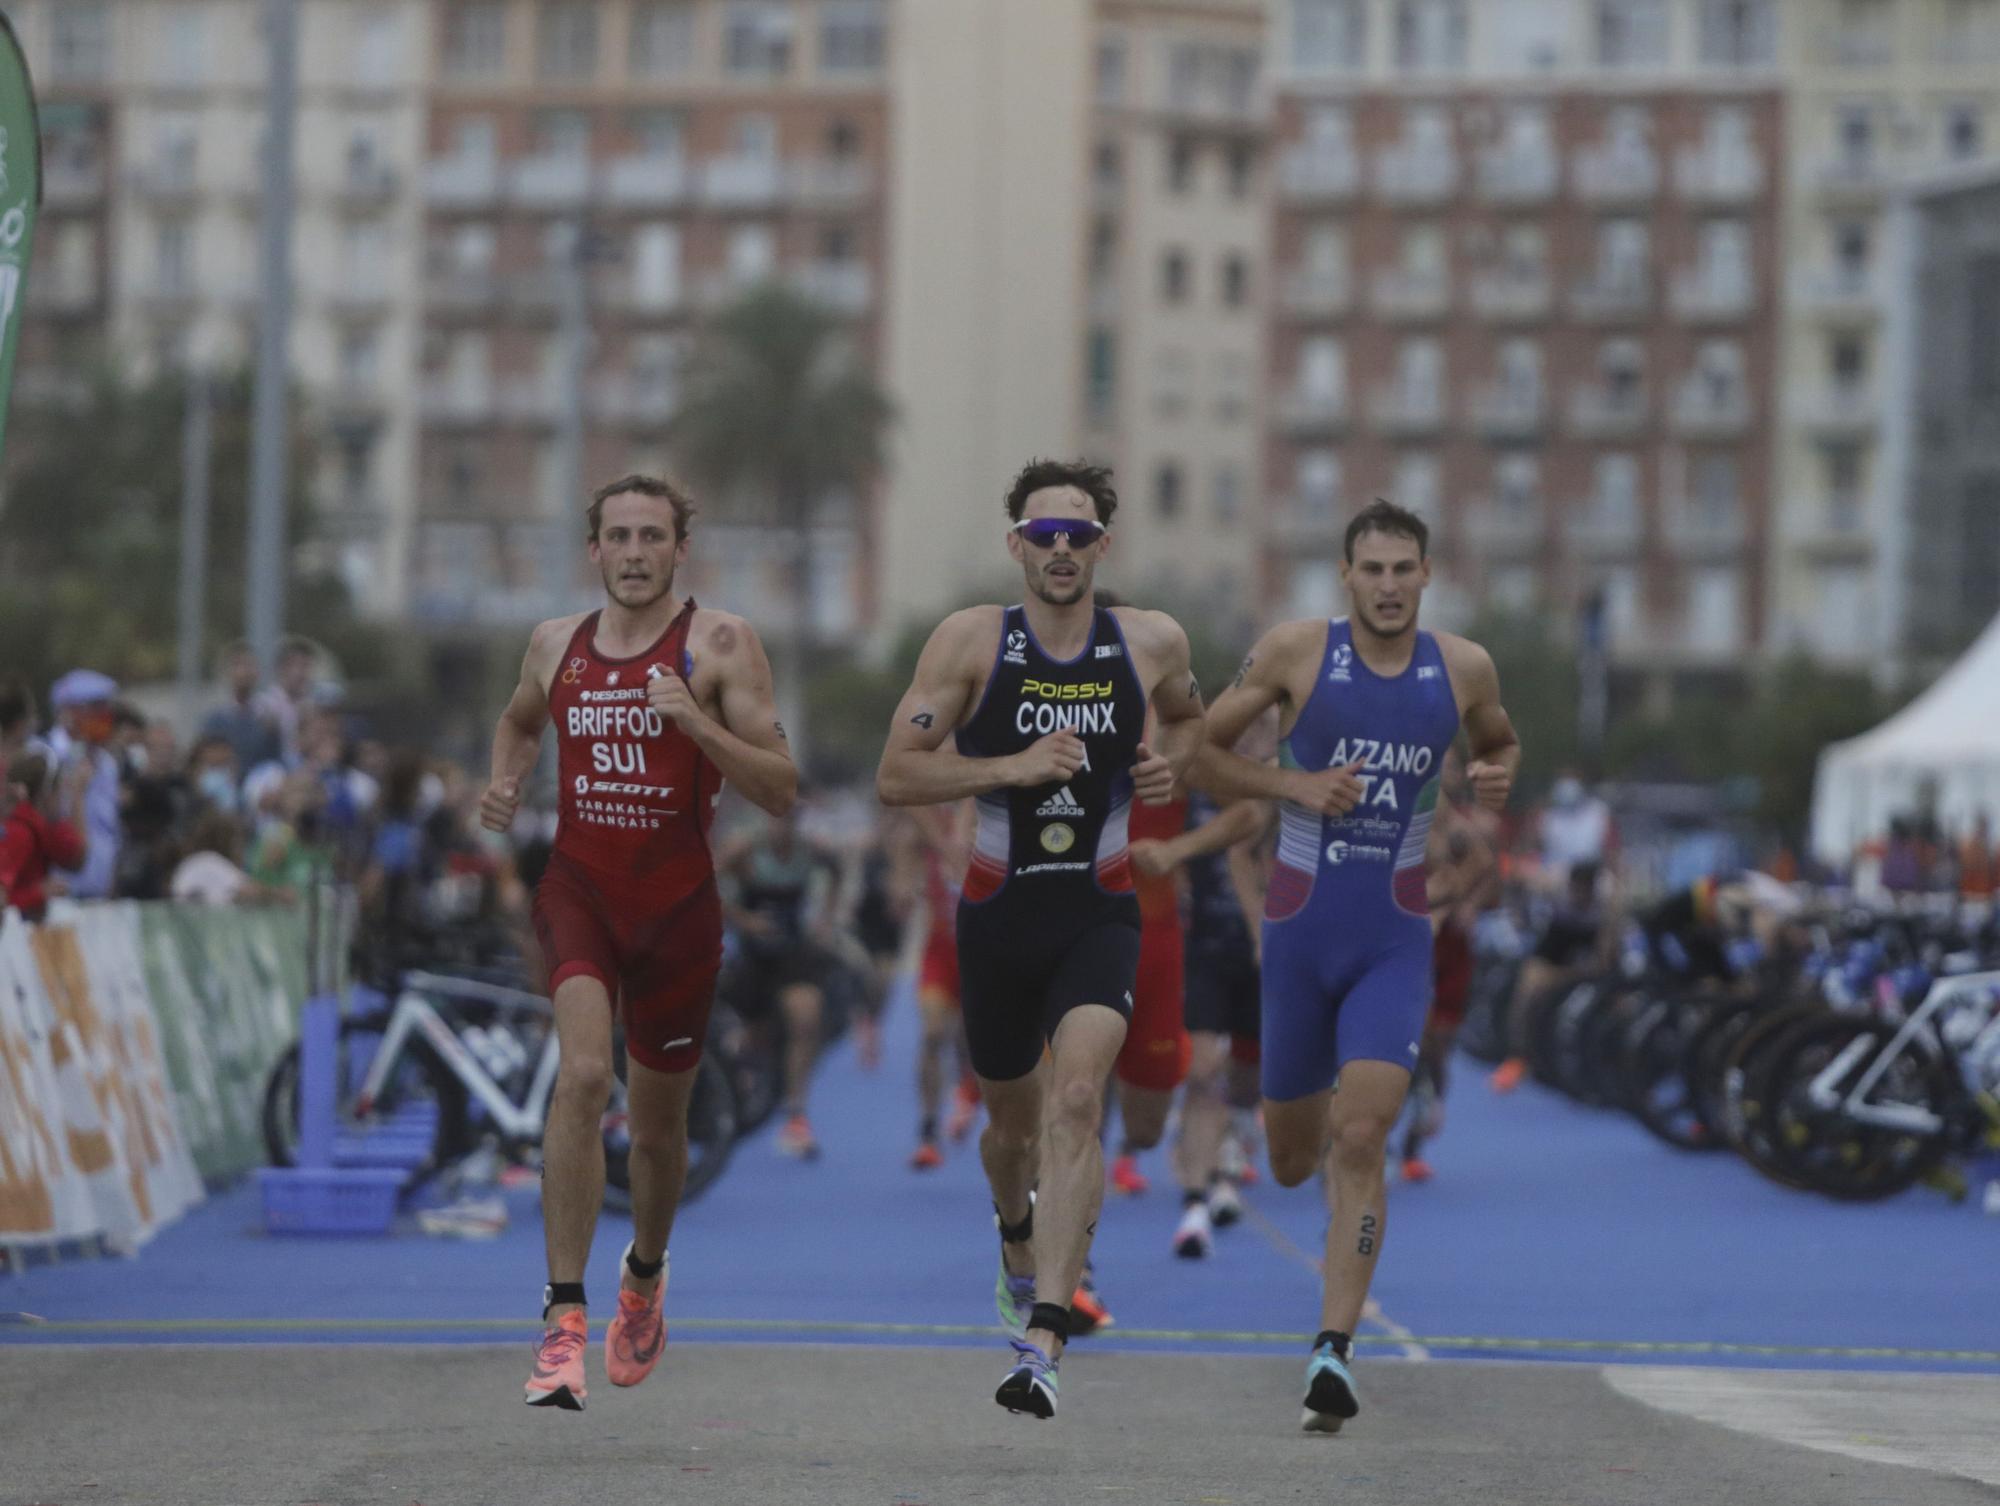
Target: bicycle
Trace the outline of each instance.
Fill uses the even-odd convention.
[[[358,1140],[395,1126],[429,1136],[428,1148],[413,1173],[421,1183],[488,1141],[517,1164],[536,1162],[561,1055],[550,1001],[521,987],[413,969],[400,974],[394,998],[341,1021],[337,1035],[335,1102],[339,1131]],[[682,1202],[692,1201],[721,1175],[738,1132],[735,1094],[728,1070],[707,1052],[697,1072],[688,1118],[689,1161]],[[299,1049],[295,1044],[273,1065],[266,1087],[261,1121],[268,1157],[276,1167],[295,1164]],[[628,1196],[630,1140],[624,1057],[621,1039],[615,1043],[617,1072],[603,1120],[607,1186]]]

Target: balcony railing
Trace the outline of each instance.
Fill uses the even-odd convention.
[[[1650,311],[1652,299],[1648,279],[1637,277],[1608,278],[1598,274],[1578,285],[1571,297],[1571,309],[1579,320],[1604,323],[1642,321]]]
[[[1892,177],[1888,164],[1878,155],[1856,157],[1837,157],[1822,162],[1813,173],[1814,184],[1823,197],[1845,201],[1865,201],[1881,197],[1891,187]]]
[[[1872,390],[1867,383],[1830,383],[1815,391],[1809,391],[1799,399],[1798,416],[1805,427],[1822,439],[1855,440],[1868,438],[1875,433],[1880,421],[1878,405]]]
[[[335,196],[345,205],[352,207],[375,207],[393,200],[400,190],[401,176],[396,169],[386,164],[371,162],[353,162],[345,167],[334,186]]]
[[[591,199],[595,184],[595,171],[587,158],[571,154],[547,154],[523,158],[510,164],[508,171],[508,194],[513,203],[532,209],[571,209],[580,207]]]
[[[52,207],[73,207],[101,200],[105,192],[105,172],[101,161],[76,162],[50,156],[46,161],[43,188],[45,202]]]
[[[1644,540],[1643,523],[1635,509],[1609,506],[1594,498],[1574,510],[1563,530],[1564,540],[1573,551],[1587,559],[1604,561],[1636,558],[1642,551]]]
[[[1451,153],[1417,148],[1406,144],[1385,148],[1377,154],[1374,164],[1374,185],[1378,194],[1391,203],[1410,206],[1442,204],[1450,199],[1457,188],[1459,173],[1458,159]]]
[[[591,416],[602,423],[642,428],[663,427],[673,416],[676,406],[676,394],[672,382],[627,375],[596,378],[590,385],[588,410]]]
[[[326,308],[334,317],[345,319],[364,319],[380,317],[388,312],[392,304],[392,295],[385,281],[355,278],[341,283],[326,293]]]
[[[1290,557],[1330,555],[1341,550],[1343,525],[1338,499],[1334,497],[1307,499],[1294,496],[1274,499],[1266,515],[1264,531],[1268,545]]]
[[[1519,150],[1493,149],[1482,154],[1479,165],[1479,186],[1482,197],[1494,204],[1515,206],[1545,203],[1556,196],[1560,177],[1560,164],[1553,151],[1532,152]]]
[[[1670,302],[1676,315],[1690,323],[1722,323],[1739,321],[1748,317],[1755,306],[1754,288],[1748,280],[1720,278],[1700,268],[1686,270],[1675,279]]]
[[[1516,385],[1497,384],[1475,391],[1470,404],[1472,423],[1476,430],[1489,439],[1528,439],[1540,434],[1546,422],[1546,405],[1540,388],[1528,388]]]
[[[158,202],[176,202],[192,199],[200,193],[196,172],[192,161],[172,158],[128,169],[128,185],[136,197]]]
[[[1443,392],[1437,388],[1411,387],[1392,382],[1377,385],[1372,394],[1370,417],[1375,428],[1385,434],[1400,437],[1413,437],[1437,433],[1446,426],[1446,406]]]
[[[776,203],[784,192],[785,176],[782,165],[773,158],[745,157],[716,157],[702,168],[703,198],[710,205],[723,208],[744,208],[767,207]]]
[[[500,194],[501,175],[499,163],[490,157],[446,157],[431,160],[424,167],[424,189],[427,202],[434,208],[459,209],[486,208],[496,203]]]
[[[1452,285],[1444,272],[1420,272],[1404,269],[1389,269],[1377,273],[1372,284],[1372,302],[1375,312],[1384,319],[1402,321],[1423,321],[1441,318],[1450,310]]]
[[[808,160],[792,164],[789,170],[792,192],[799,203],[809,208],[832,208],[850,206],[863,202],[875,192],[876,182],[874,170],[868,163],[857,160]]]
[[[1850,271],[1832,269],[1808,273],[1798,284],[1800,305],[1808,312],[1821,317],[1857,322],[1875,319],[1883,313],[1883,301],[1873,268]]]
[[[1510,505],[1489,498],[1476,501],[1466,510],[1463,519],[1467,542],[1479,553],[1487,555],[1525,555],[1539,551],[1543,542],[1543,524],[1539,507]]]
[[[426,422],[436,425],[480,425],[491,421],[495,406],[493,385],[489,382],[442,379],[432,379],[424,383],[420,399],[422,415]]]
[[[560,421],[563,405],[563,394],[557,382],[544,376],[525,376],[506,379],[500,385],[497,404],[498,417],[504,422],[535,427],[552,425]]]
[[[1675,553],[1684,557],[1723,560],[1739,557],[1748,539],[1748,527],[1740,516],[1718,517],[1705,515],[1696,504],[1690,502],[1667,520],[1665,532],[1666,542]]]
[[[860,261],[822,261],[807,263],[791,269],[787,278],[800,293],[839,312],[852,315],[866,312],[872,301],[873,290],[871,269],[867,263]]]
[[[1658,191],[1660,175],[1658,161],[1652,151],[1635,151],[1598,147],[1583,149],[1577,153],[1574,165],[1574,187],[1579,198],[1596,205],[1635,204],[1651,199]]]
[[[488,309],[498,300],[499,281],[491,272],[450,271],[434,273],[426,280],[426,301],[432,310],[445,313],[471,313]]]
[[[1489,271],[1475,275],[1471,285],[1470,296],[1473,309],[1482,318],[1495,322],[1528,322],[1546,318],[1551,311],[1553,296],[1551,280],[1546,273],[1527,274],[1515,272]]]
[[[1715,207],[1753,202],[1763,192],[1766,176],[1762,162],[1752,155],[1740,152],[1721,152],[1707,148],[1684,148],[1676,155],[1675,180],[1681,196],[1693,205]]]
[[[1351,304],[1351,280],[1345,273],[1309,272],[1295,270],[1286,275],[1281,285],[1281,303],[1292,314],[1310,318],[1325,318],[1346,314]]]
[[[1683,386],[1673,403],[1672,422],[1676,433],[1688,439],[1722,439],[1738,437],[1749,429],[1753,416],[1753,407],[1748,393],[1738,387],[1720,393],[1706,382],[1696,381]]]
[[[1277,422],[1282,432],[1293,439],[1332,438],[1345,431],[1348,424],[1348,408],[1345,393],[1294,389],[1279,396],[1276,405]]]
[[[602,179],[604,197],[614,206],[642,208],[665,208],[682,204],[691,192],[693,174],[685,161],[675,156],[637,156],[613,159],[604,167]]]
[[[1612,440],[1632,437],[1645,430],[1649,417],[1649,405],[1643,390],[1625,391],[1592,383],[1575,389],[1571,396],[1568,412],[1568,426],[1579,439]]]
[[[1331,150],[1295,145],[1286,151],[1279,164],[1278,182],[1281,194],[1289,201],[1301,204],[1340,202],[1351,198],[1358,189],[1360,176],[1358,159],[1351,150]]]

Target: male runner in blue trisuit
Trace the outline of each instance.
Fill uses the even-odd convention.
[[[1384,1152],[1409,1088],[1431,992],[1432,936],[1427,912],[1424,857],[1443,758],[1463,725],[1469,742],[1467,785],[1481,806],[1499,808],[1511,789],[1522,750],[1500,701],[1496,671],[1486,650],[1462,637],[1417,629],[1418,608],[1430,574],[1425,523],[1403,509],[1378,500],[1346,528],[1342,576],[1353,606],[1351,618],[1290,621],[1266,633],[1212,709],[1194,783],[1221,798],[1263,797],[1280,801],[1281,824],[1262,926],[1262,1073],[1265,1125],[1274,1177],[1284,1186],[1297,1186],[1325,1166],[1330,1205],[1321,1323],[1308,1373],[1304,1428],[1332,1432],[1359,1410],[1351,1369],[1351,1341],[1381,1248],[1385,1221]],[[1281,712],[1280,763],[1264,765],[1228,751],[1253,720],[1274,704]]]

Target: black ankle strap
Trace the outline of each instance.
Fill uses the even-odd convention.
[[[996,1226],[1004,1243],[1027,1243],[1033,1236],[1034,1210],[1032,1200],[1028,1212],[1020,1222],[1011,1226],[1004,1221],[1004,1217],[997,1204],[993,1207]]]

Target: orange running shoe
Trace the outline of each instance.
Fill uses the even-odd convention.
[[[1401,1179],[1406,1182],[1417,1183],[1427,1182],[1433,1178],[1433,1171],[1427,1162],[1419,1157],[1409,1157],[1402,1162]]]
[[[1087,1286],[1079,1286],[1072,1298],[1070,1332],[1070,1338],[1084,1337],[1098,1330],[1114,1326],[1115,1320],[1092,1289]]]
[[[941,1167],[945,1161],[936,1142],[929,1140],[922,1140],[908,1162],[913,1171],[926,1171]]]
[[[1111,1174],[1111,1182],[1114,1189],[1127,1196],[1137,1196],[1148,1190],[1149,1181],[1139,1170],[1135,1157],[1130,1154],[1121,1154],[1114,1162]]]
[[[1489,1080],[1492,1091],[1502,1094],[1511,1093],[1517,1089],[1527,1074],[1528,1065],[1524,1058],[1509,1057],[1496,1067]]]
[[[586,1392],[584,1374],[583,1353],[588,1341],[588,1320],[584,1310],[571,1310],[547,1325],[536,1349],[534,1367],[525,1388],[525,1402],[532,1406],[552,1406],[560,1409],[584,1411]]]
[[[780,1153],[801,1160],[814,1160],[820,1153],[820,1146],[804,1114],[793,1114],[778,1132],[777,1147]]]
[[[668,1282],[665,1263],[650,1295],[643,1295],[623,1285],[629,1269],[626,1263],[634,1247],[629,1243],[620,1259],[621,1282],[617,1295],[618,1309],[605,1335],[605,1360],[608,1378],[615,1385],[623,1387],[636,1386],[648,1377],[662,1356],[668,1336],[663,1316],[663,1301]]]
[[[962,1077],[956,1087],[953,1106],[946,1127],[946,1133],[955,1142],[963,1142],[976,1122],[980,1101],[976,1080]]]

